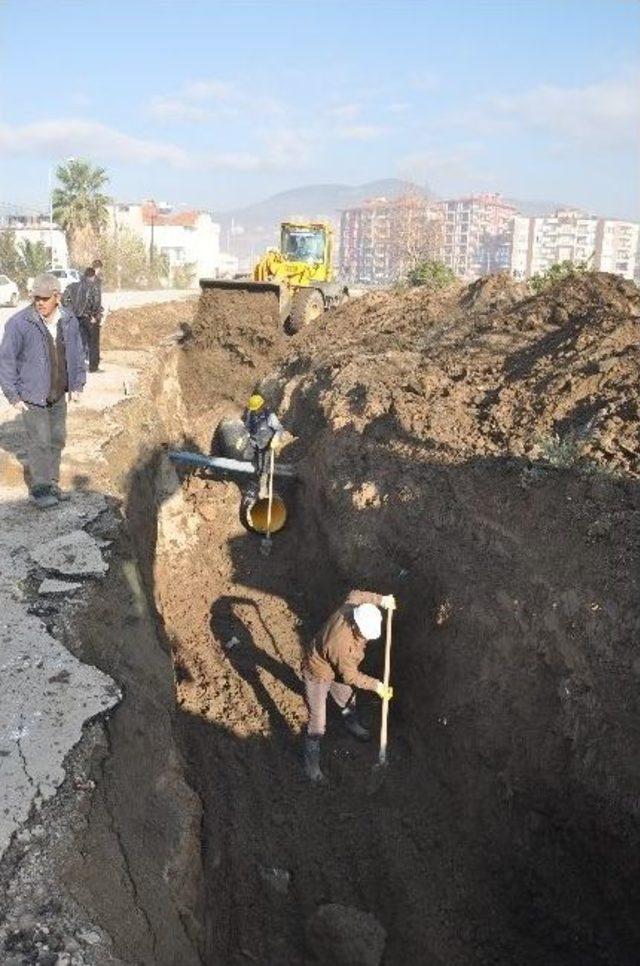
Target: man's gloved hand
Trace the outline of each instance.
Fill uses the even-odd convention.
[[[376,692],[379,697],[383,700],[391,700],[393,696],[393,688],[390,686],[385,687],[384,683],[382,681],[378,681],[376,688]]]
[[[275,455],[280,449],[281,447],[281,441],[277,436],[273,436],[270,442],[270,448],[273,450]]]
[[[380,603],[382,607],[388,610],[396,610],[396,601],[393,595],[389,594],[382,597]]]

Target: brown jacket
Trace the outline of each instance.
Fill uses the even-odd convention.
[[[359,672],[358,668],[364,657],[367,643],[359,633],[353,622],[353,609],[361,603],[379,604],[383,596],[372,592],[352,591],[341,606],[336,610],[313,639],[303,662],[302,671],[308,676],[324,681],[336,680],[361,689],[374,691],[378,683],[377,679],[370,677]]]

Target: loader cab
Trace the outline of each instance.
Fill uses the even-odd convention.
[[[281,251],[285,260],[291,262],[302,262],[307,264],[320,265],[330,264],[331,253],[330,248],[330,237],[326,226],[320,224],[314,225],[298,225],[286,223],[281,226]]]

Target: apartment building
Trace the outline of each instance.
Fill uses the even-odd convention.
[[[564,261],[586,264],[589,268],[619,274],[626,278],[633,279],[635,273],[640,225],[634,223],[596,218],[576,209],[560,209],[552,215],[533,218],[516,216],[514,220],[511,271],[515,277],[526,278],[549,269],[553,265]]]
[[[417,259],[437,257],[441,244],[441,214],[422,197],[406,196],[395,199],[377,198],[364,201],[361,205],[342,210],[340,219],[339,268],[340,276],[347,281],[377,284],[387,284],[402,276]]]
[[[109,231],[116,233],[125,228],[141,236],[150,254],[166,256],[171,276],[176,270],[191,266],[195,285],[199,277],[215,277],[229,270],[229,257],[220,253],[220,227],[207,212],[193,209],[177,210],[166,204],[147,201],[141,203],[127,204],[114,204],[109,207]]]
[[[69,264],[69,256],[66,235],[58,225],[50,221],[49,216],[41,215],[11,215],[5,219],[0,227],[0,231],[13,232],[16,246],[20,246],[21,243],[27,241],[33,244],[42,243],[47,253],[51,268],[66,269]]]
[[[482,193],[440,202],[436,206],[443,218],[443,243],[440,258],[459,277],[469,280],[488,274],[509,270],[511,265],[512,247],[512,231],[516,208],[503,200],[499,194]]]

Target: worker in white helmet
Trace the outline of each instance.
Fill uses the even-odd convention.
[[[304,761],[305,772],[311,781],[320,781],[323,777],[320,765],[320,744],[326,728],[326,703],[329,693],[341,710],[344,726],[354,737],[365,741],[370,739],[370,733],[359,721],[356,713],[354,688],[373,691],[382,699],[392,697],[392,687],[385,688],[383,682],[360,672],[359,667],[364,658],[367,642],[381,637],[382,615],[380,608],[395,609],[395,598],[391,595],[380,595],[372,592],[352,591],[341,606],[334,612],[311,642],[304,659],[302,670],[309,716],[305,740]]]

